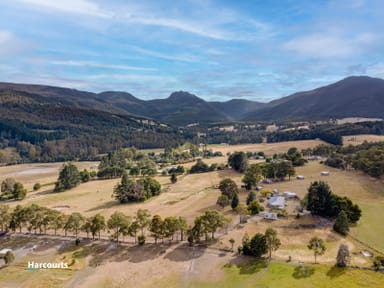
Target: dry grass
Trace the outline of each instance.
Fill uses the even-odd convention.
[[[23,184],[28,190],[32,190],[33,185],[37,182],[40,182],[41,184],[52,183],[56,181],[58,177],[59,172],[62,167],[63,163],[57,162],[59,163],[43,163],[25,164],[15,165],[0,167],[0,181],[2,181],[6,178],[10,177],[15,179]],[[98,165],[98,162],[90,162],[86,161],[84,162],[72,162],[81,170],[86,169],[91,170],[90,168]]]
[[[272,155],[275,153],[280,153],[287,152],[289,148],[294,147],[298,148],[299,150],[307,148],[311,148],[315,147],[320,144],[324,144],[325,142],[318,140],[302,140],[300,141],[291,141],[275,143],[246,144],[236,145],[219,144],[217,145],[209,145],[208,148],[210,148],[214,151],[221,151],[225,156],[228,152],[231,153],[235,151],[252,152],[258,152],[262,151],[268,155]]]
[[[343,137],[343,146],[353,145],[355,145],[353,146],[362,144],[364,141],[371,142],[377,142],[384,141],[384,135],[376,135],[364,134],[360,134],[362,135],[344,136]]]
[[[113,188],[120,179],[97,181],[92,181],[81,185],[71,190],[60,193],[48,193],[53,187],[44,187],[42,191],[29,193],[27,198],[21,204],[35,203],[53,208],[57,206],[68,206],[63,213],[82,212],[85,216],[101,213],[107,217],[117,210],[132,216],[138,208],[144,208],[163,217],[174,215],[185,216],[191,225],[194,218],[208,209],[217,209],[215,203],[220,191],[214,188],[223,178],[230,177],[240,185],[242,175],[230,170],[181,176],[176,184],[170,184],[169,176],[157,178],[165,188],[164,193],[143,203],[120,205],[111,196]],[[220,281],[224,276],[220,267],[230,259],[230,254],[190,249],[180,249],[171,246],[163,248],[167,251],[164,255],[158,251],[145,253],[138,249],[129,249],[129,258],[114,259],[90,270],[81,269],[72,279],[72,284],[82,283],[79,287],[151,287],[155,283],[165,287],[177,287],[195,280],[210,281]],[[324,166],[316,162],[310,162],[306,166],[297,168],[297,173],[304,176],[305,180],[292,180],[263,186],[267,188],[296,192],[301,198],[305,195],[311,182],[318,180],[326,180],[336,194],[348,196],[363,208],[363,219],[351,232],[377,248],[384,249],[380,236],[384,233],[380,220],[374,221],[364,219],[381,219],[384,200],[383,182],[368,177],[360,173],[343,171]],[[291,256],[294,261],[313,262],[313,254],[306,247],[307,242],[315,235],[326,240],[328,251],[318,259],[323,263],[334,263],[337,249],[340,243],[347,243],[353,252],[358,253],[362,248],[350,240],[342,238],[331,231],[330,227],[314,229],[295,229],[294,226],[305,223],[318,223],[318,218],[308,216],[298,219],[292,217],[272,222],[261,220],[253,221],[241,228],[229,229],[228,234],[222,235],[214,247],[230,247],[228,239],[235,238],[235,248],[239,245],[245,232],[251,235],[257,232],[264,232],[267,227],[275,227],[283,244],[273,257],[284,260]],[[0,168],[2,178],[18,175],[17,180],[23,179],[29,186],[38,181],[43,184],[55,180],[61,164],[38,164],[34,165],[20,165]],[[322,141],[301,141],[270,144],[263,144],[228,146],[218,145],[211,147],[223,153],[237,151],[263,151],[269,154],[283,152],[294,146],[301,148],[317,146]],[[370,265],[369,260],[356,254],[353,258],[353,264]],[[42,168],[51,168],[43,174],[20,174],[19,171],[29,171]],[[235,220],[238,217],[228,207],[222,211],[228,218]],[[49,283],[45,287],[61,287],[61,284],[50,282],[49,278],[39,278]],[[206,160],[215,162],[226,161],[226,156]],[[247,193],[243,190],[240,194],[240,201],[245,202]],[[17,287],[5,282],[5,276],[0,276],[0,287],[4,282],[10,287]],[[328,170],[331,174],[326,177],[319,175],[322,170]],[[93,166],[93,162],[81,163],[82,168]],[[25,276],[19,272],[21,282]],[[12,202],[12,207],[21,202]]]

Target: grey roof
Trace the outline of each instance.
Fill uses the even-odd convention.
[[[284,208],[285,204],[285,198],[281,196],[273,196],[275,197],[271,197],[268,201],[268,204],[269,206],[278,207]]]

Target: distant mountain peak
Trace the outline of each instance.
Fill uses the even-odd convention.
[[[202,100],[202,99],[195,95],[186,91],[176,91],[172,93],[171,94],[168,98],[168,99],[172,100],[179,99],[177,100],[184,99],[190,99],[188,100],[195,99]]]

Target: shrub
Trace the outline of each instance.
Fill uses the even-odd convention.
[[[138,244],[142,246],[143,245],[145,244],[146,238],[144,235],[139,235],[138,238]]]
[[[40,189],[41,188],[41,184],[39,183],[35,183],[33,187],[33,190],[36,191]]]

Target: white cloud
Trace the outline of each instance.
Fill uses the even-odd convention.
[[[171,76],[151,75],[129,74],[111,74],[107,73],[109,74],[97,74],[93,75],[85,76],[86,79],[93,80],[105,80],[109,82],[113,82],[115,80],[122,81],[120,80],[127,81],[133,81],[141,83],[141,82],[145,81],[149,82],[154,81],[158,81],[163,82],[168,81],[172,81],[176,80]]]
[[[350,37],[336,36],[319,33],[295,38],[283,44],[283,49],[303,55],[317,58],[340,57],[346,57],[354,55],[367,49],[379,39],[376,35],[369,33],[363,33],[355,37]]]
[[[0,30],[0,56],[6,56],[18,54],[18,53],[23,51],[31,47],[31,43],[22,40],[15,36],[12,32],[5,30]]]
[[[86,0],[53,0],[55,1],[49,0],[17,0],[29,5],[36,6],[40,8],[43,8],[56,11],[60,11],[68,13],[84,14],[87,15],[100,17],[105,18],[111,17],[111,14],[101,9],[96,3]]]
[[[375,77],[384,78],[384,62],[381,62],[374,64],[368,67],[367,68],[367,74]]]
[[[198,10],[199,6],[194,2],[195,6],[191,6],[188,13],[176,13],[165,14],[169,11],[161,9],[154,4],[147,4],[126,2],[122,4],[111,3],[102,6],[95,2],[90,0],[15,0],[34,8],[54,12],[58,12],[91,16],[127,24],[136,24],[141,25],[163,27],[190,33],[199,36],[217,40],[238,41],[250,40],[251,34],[231,32],[231,30],[220,26],[228,24],[245,26],[252,30],[264,31],[268,29],[268,25],[258,20],[245,18],[244,15],[239,15],[232,11],[223,8],[218,11],[216,6],[205,9],[199,17],[194,17],[194,12],[190,15],[191,11]]]
[[[82,67],[87,67],[104,68],[109,69],[126,70],[147,71],[156,71],[159,69],[147,67],[132,66],[126,65],[110,64],[100,63],[88,61],[78,61],[68,60],[62,61],[56,60],[58,61],[54,61],[50,62],[50,64],[57,65],[69,66]]]
[[[53,76],[45,74],[35,75],[18,73],[8,76],[3,77],[4,81],[14,82],[16,83],[35,84],[48,85],[62,87],[67,87],[75,89],[84,90],[88,89],[92,83],[81,80],[68,78],[65,77]]]
[[[125,19],[126,22],[137,23],[137,24],[158,26],[170,28],[179,30],[201,36],[213,39],[220,40],[240,40],[245,39],[239,35],[231,35],[223,30],[217,29],[207,26],[202,25],[196,22],[189,22],[184,20],[168,18],[157,18],[151,17],[133,16]]]
[[[129,47],[138,52],[142,54],[157,58],[163,59],[170,60],[185,62],[200,62],[199,58],[195,56],[191,55],[183,54],[174,54],[172,55],[152,50],[146,49],[140,47],[134,46],[129,46]]]

